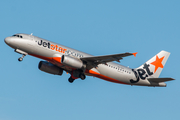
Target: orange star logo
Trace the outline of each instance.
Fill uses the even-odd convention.
[[[153,62],[149,64],[151,64],[155,66],[155,69],[154,74],[160,66],[160,68],[161,68],[165,67],[162,65],[162,62],[165,56],[164,56],[160,58],[156,55],[156,60]]]

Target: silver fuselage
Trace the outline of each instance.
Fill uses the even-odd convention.
[[[55,43],[32,35],[26,34],[16,34],[23,37],[21,38],[22,37],[13,36],[5,38],[5,40],[6,44],[7,44],[14,49],[22,50],[23,51],[29,55],[30,55],[43,59],[52,63],[53,64],[54,64],[68,72],[73,70],[68,67],[60,63],[53,58],[60,57],[63,55],[68,55],[80,59],[78,58],[87,57],[92,57],[92,55],[64,46],[60,44]],[[131,83],[130,80],[136,80],[137,78],[132,70],[132,69],[129,68],[113,62],[109,62],[106,64],[100,64],[96,67],[86,70],[85,74],[89,76],[92,76],[100,78],[109,81],[124,84],[133,85],[152,86],[165,86],[163,85],[155,85],[151,83],[147,80],[140,80],[136,83]]]

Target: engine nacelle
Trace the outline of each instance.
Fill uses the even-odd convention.
[[[85,66],[81,60],[79,59],[77,59],[67,55],[63,55],[61,59],[61,63],[65,65],[69,66],[73,68],[80,69],[84,69],[85,67]]]
[[[58,75],[62,75],[63,73],[63,69],[60,68],[56,66],[49,62],[45,61],[40,61],[38,67],[40,70],[51,74]]]

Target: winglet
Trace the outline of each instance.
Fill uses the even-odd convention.
[[[138,52],[134,53],[132,53],[134,56],[135,58]]]

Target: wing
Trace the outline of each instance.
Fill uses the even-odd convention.
[[[123,53],[121,54],[116,54],[110,55],[102,56],[88,57],[80,58],[81,60],[87,62],[87,64],[92,65],[94,67],[98,65],[99,64],[107,64],[105,63],[114,61],[121,62],[119,60],[123,59],[123,57],[131,56],[132,55],[136,56],[137,53]]]

